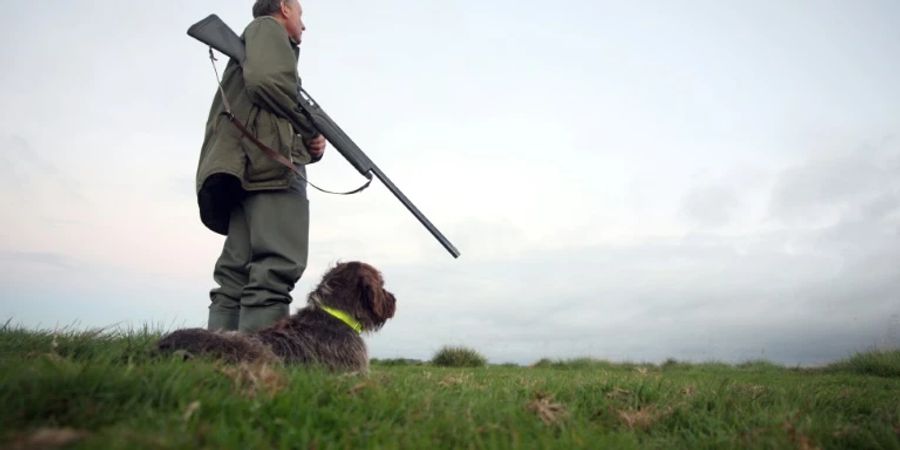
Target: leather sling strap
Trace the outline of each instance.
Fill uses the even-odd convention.
[[[226,96],[218,73],[212,48],[210,46],[209,54],[225,110],[224,113],[232,124],[247,138],[257,146],[266,156],[288,168],[312,187],[319,191],[327,194],[342,195],[351,195],[362,191],[368,187],[372,180],[370,179],[364,184],[358,188],[351,191],[343,192],[337,192],[321,188],[310,182],[307,178],[288,158],[272,149],[263,143],[247,129],[243,123],[237,119],[232,110]]]

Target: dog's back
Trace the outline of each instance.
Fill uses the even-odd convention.
[[[176,330],[165,336],[158,342],[157,347],[162,353],[171,353],[182,350],[192,356],[207,356],[231,362],[248,361],[272,361],[277,359],[265,345],[257,339],[234,332],[213,332],[198,328]]]
[[[282,361],[288,364],[320,364],[332,370],[365,372],[368,368],[368,356],[365,344],[357,332],[335,318],[319,310],[304,308],[294,315],[278,322],[273,326],[248,335],[235,332],[213,332],[198,328],[178,330],[163,337],[156,346],[163,353],[185,352],[191,356],[206,356],[230,362],[253,361]]]
[[[256,337],[268,346],[274,354],[286,363],[320,364],[334,370],[366,371],[368,366],[368,357],[365,344],[358,333],[339,320],[318,309],[304,308],[289,318],[281,321],[271,327],[257,332]]]

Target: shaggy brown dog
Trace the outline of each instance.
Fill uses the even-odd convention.
[[[383,288],[383,278],[377,269],[363,262],[348,262],[339,264],[326,273],[319,284],[308,296],[307,306],[270,327],[250,334],[234,332],[211,332],[201,328],[178,330],[162,338],[158,344],[158,349],[165,353],[181,350],[191,355],[208,355],[231,362],[249,361],[321,364],[333,370],[350,371],[367,371],[368,357],[366,347],[359,333],[377,331],[395,313],[395,296]]]

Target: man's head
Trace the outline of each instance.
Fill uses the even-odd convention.
[[[302,21],[302,8],[298,0],[256,0],[252,9],[253,17],[256,18],[263,16],[271,16],[284,26],[292,40],[299,45],[305,26]]]

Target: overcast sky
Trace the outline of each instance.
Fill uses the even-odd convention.
[[[353,198],[311,193],[310,265],[296,289],[297,306],[329,266],[340,260],[363,260],[380,268],[398,300],[397,316],[369,341],[371,356],[428,358],[444,344],[473,346],[495,362],[586,356],[631,361],[768,359],[787,364],[818,364],[870,349],[900,346],[900,29],[900,3],[893,1],[500,1],[466,2],[304,0],[306,30],[299,67],[307,90],[463,253],[455,261],[379,183]],[[0,219],[0,319],[32,328],[176,327],[205,325],[212,269],[224,239],[201,226],[196,208],[194,174],[214,82],[205,47],[184,34],[189,25],[214,11],[239,32],[249,22],[252,0],[139,2],[46,0],[26,4],[2,0],[0,59]],[[324,161],[308,169],[313,182],[334,189],[350,189],[363,180],[332,148]]]

